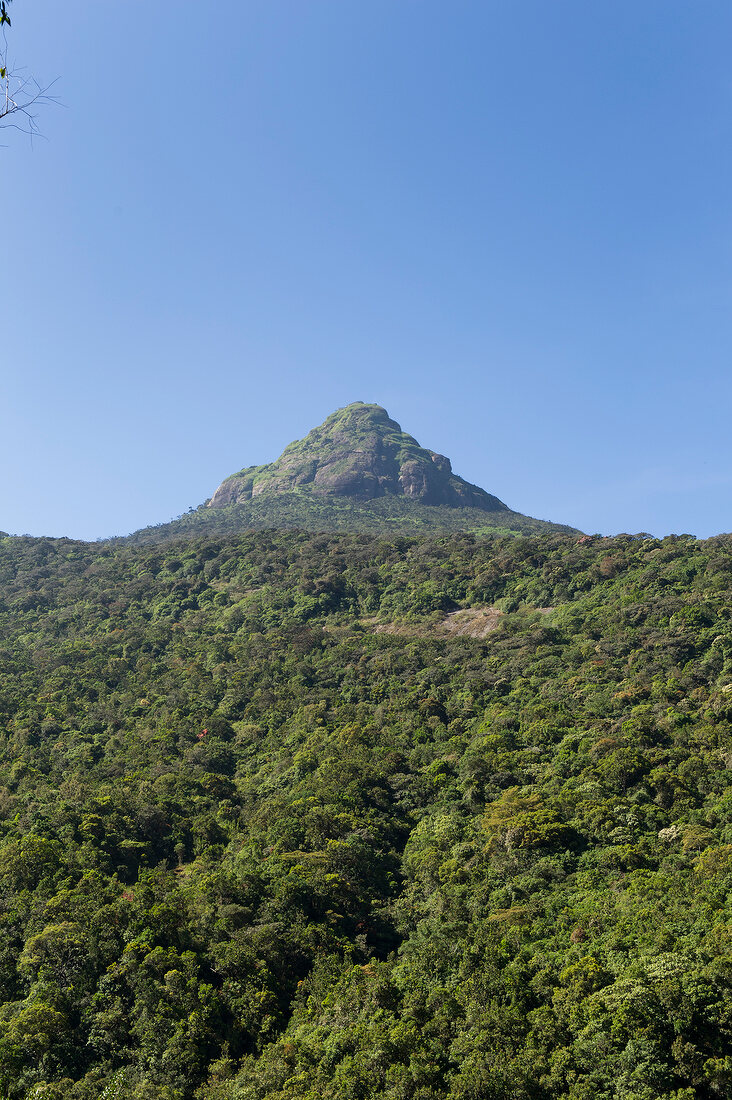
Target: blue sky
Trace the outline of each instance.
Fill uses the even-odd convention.
[[[455,470],[521,511],[594,531],[690,532],[703,536],[732,529],[732,71],[729,64],[732,10],[728,0],[614,0],[599,4],[538,0],[218,0],[214,3],[14,0],[10,54],[53,88],[64,104],[41,111],[41,141],[0,130],[3,272],[0,311],[2,363],[0,529],[95,539],[167,519],[208,498],[223,477],[245,465],[269,461],[336,408],[356,399],[379,402],[423,444],[451,456]]]

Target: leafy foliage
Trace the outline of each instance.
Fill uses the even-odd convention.
[[[0,0],[0,27],[6,26],[10,27],[11,21],[7,11],[7,3],[13,2],[11,0]],[[5,63],[0,66],[0,80],[4,80],[7,75],[7,69]]]
[[[477,509],[427,505],[404,497],[388,496],[361,502],[342,497],[320,496],[305,492],[280,492],[262,492],[252,500],[211,508],[203,505],[166,524],[159,524],[133,533],[125,540],[137,545],[174,539],[207,536],[223,537],[255,530],[303,530],[315,533],[353,531],[378,536],[386,531],[406,535],[428,535],[469,532],[484,536],[520,534],[538,534],[546,532],[580,533],[573,528],[531,518],[505,508],[494,513]]]
[[[140,545],[23,538],[0,539],[0,1095],[8,1098],[205,1100],[374,1099],[407,1100],[714,1100],[732,1089],[732,540],[618,538],[410,536],[269,531]],[[483,637],[445,633],[444,625],[459,608],[495,608],[495,628]]]

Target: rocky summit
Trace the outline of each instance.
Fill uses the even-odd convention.
[[[214,508],[248,501],[261,494],[302,492],[363,502],[382,497],[404,497],[424,505],[455,508],[476,508],[487,512],[508,511],[507,506],[495,496],[455,475],[448,458],[423,447],[378,405],[357,402],[335,412],[303,439],[291,443],[274,463],[247,468],[227,478],[218,488],[207,505]]]
[[[134,543],[161,542],[172,539],[208,536],[229,537],[245,531],[294,529],[317,532],[358,532],[444,535],[450,532],[470,532],[482,537],[547,533],[578,534],[575,529],[515,512],[495,496],[454,474],[448,457],[420,446],[380,405],[355,402],[335,412],[303,439],[289,444],[275,462],[246,468],[226,478],[208,501],[173,520],[135,532],[126,538]]]

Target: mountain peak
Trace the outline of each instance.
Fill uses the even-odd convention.
[[[217,507],[247,501],[263,493],[290,493],[294,491],[366,501],[385,496],[402,496],[425,505],[478,508],[484,511],[503,511],[507,507],[497,498],[453,474],[450,460],[445,456],[421,447],[414,437],[402,431],[401,426],[378,404],[355,402],[334,412],[304,438],[290,443],[275,462],[262,466],[246,468],[226,479],[215,492],[208,507]]]

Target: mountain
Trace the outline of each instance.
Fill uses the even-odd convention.
[[[355,406],[336,414],[274,463],[229,478],[218,499],[137,541],[0,538],[0,1092],[2,1100],[509,1100],[718,1100],[732,1095],[732,537],[577,536],[513,513],[502,502],[453,475],[446,460],[421,448],[376,406]],[[475,532],[530,530],[527,538],[477,538]],[[371,531],[332,528],[371,524]]]
[[[513,511],[496,496],[454,474],[449,458],[423,447],[378,405],[356,402],[333,413],[303,439],[290,443],[274,463],[247,467],[225,479],[205,504],[170,523],[134,533],[132,541],[143,542],[196,534],[233,534],[247,530],[267,528],[295,528],[320,531],[352,530],[359,531],[395,530],[410,533],[437,531],[468,531],[485,534],[561,532],[574,534],[576,529],[531,518]]]
[[[306,491],[324,496],[344,497],[363,502],[386,496],[402,496],[429,506],[468,507],[494,512],[509,510],[498,498],[454,475],[449,458],[424,448],[378,405],[356,402],[333,413],[302,440],[291,443],[276,462],[267,465],[247,468],[228,478],[220,485],[209,503],[209,507],[218,507],[249,500],[263,493]]]

